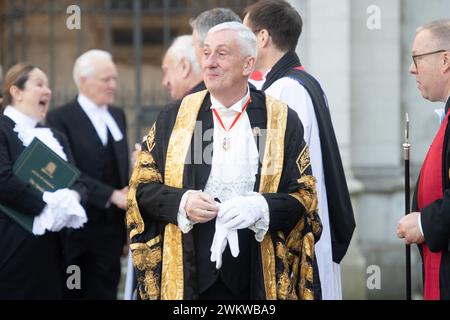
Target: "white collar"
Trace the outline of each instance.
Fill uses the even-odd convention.
[[[5,109],[3,113],[6,116],[15,122],[16,125],[26,128],[33,128],[37,125],[38,121],[35,120],[26,115],[14,107],[8,105]]]
[[[211,101],[211,109],[226,110],[232,110],[237,112],[240,113],[250,97],[250,91],[248,85],[247,87],[247,91],[244,97],[228,108],[226,107],[215,98],[212,94],[210,95]]]
[[[93,101],[86,96],[80,93],[78,96],[77,100],[86,114],[98,113],[99,112],[107,110],[107,106],[99,106]]]
[[[108,110],[108,106],[99,106],[90,99],[83,94],[79,94],[77,100],[81,107],[88,117],[93,125],[103,145],[106,146],[108,139],[108,128],[115,142],[121,141],[124,137],[119,127],[114,119]]]
[[[18,138],[21,140],[24,147],[28,147],[30,145],[34,138],[36,138],[40,140],[62,158],[67,161],[67,156],[65,153],[63,148],[59,142],[54,136],[52,131],[49,128],[41,127],[36,128],[37,121],[27,116],[15,108],[11,106],[7,106],[4,111],[4,115],[8,117],[13,120],[16,124],[13,131],[17,133]]]

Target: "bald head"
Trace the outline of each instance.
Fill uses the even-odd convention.
[[[423,31],[427,31],[429,34],[428,41],[429,39],[429,45],[438,48],[434,50],[442,50],[440,49],[450,50],[450,19],[444,19],[440,20],[437,20],[422,26],[416,30],[417,35]]]

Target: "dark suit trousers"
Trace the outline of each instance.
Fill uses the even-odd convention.
[[[215,283],[212,286],[202,293],[199,294],[199,300],[246,300],[250,299],[250,294],[249,289],[242,291],[237,295],[232,293],[219,277]]]
[[[115,223],[111,223],[110,219],[123,219],[124,212],[112,208],[91,216],[84,229],[74,230],[69,234],[69,241],[67,241],[66,256],[66,264],[79,266],[81,271],[81,290],[66,290],[65,294],[65,298],[70,299],[83,299],[94,300],[103,299],[112,300],[117,299],[117,288],[119,283],[121,272],[120,257],[122,253],[125,237],[125,230],[121,224]]]

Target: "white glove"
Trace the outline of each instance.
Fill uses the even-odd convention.
[[[77,192],[64,188],[65,189],[60,189],[54,192],[44,192],[43,199],[47,204],[39,216],[35,217],[33,225],[33,233],[37,235],[41,235],[45,233],[45,230],[56,232],[60,231],[63,227],[80,228],[87,220],[86,214],[84,208],[79,203],[79,196]]]
[[[264,213],[269,210],[267,203],[264,197],[257,193],[252,193],[252,196],[241,196],[235,197],[223,203],[220,208],[218,215],[219,219],[227,229],[234,230],[248,228],[253,225],[259,220],[264,219]]]
[[[211,253],[211,257],[210,258],[211,262],[216,262],[216,269],[220,269],[222,265],[222,255],[225,249],[228,241],[233,258],[239,256],[239,246],[237,230],[228,230],[217,218],[215,225],[216,229],[212,244],[210,249]]]

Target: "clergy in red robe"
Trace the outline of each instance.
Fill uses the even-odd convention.
[[[406,243],[418,243],[423,260],[424,290],[424,300],[450,299],[450,157],[449,125],[450,91],[450,19],[433,22],[419,28],[412,46],[412,55],[413,61],[409,70],[411,74],[415,75],[419,90],[426,100],[446,102],[445,108],[442,112],[441,125],[429,149],[422,167],[413,200],[413,212],[400,220],[397,229],[398,238],[404,238]]]

